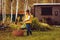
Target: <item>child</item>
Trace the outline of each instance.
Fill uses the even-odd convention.
[[[30,33],[32,36],[31,26],[32,20],[31,19],[31,15],[28,9],[26,12],[26,16],[25,14],[24,18],[25,16],[24,21],[26,24],[27,31],[27,35],[28,37]]]

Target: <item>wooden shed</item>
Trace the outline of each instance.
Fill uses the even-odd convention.
[[[33,3],[32,14],[36,17],[37,17],[40,21],[44,19],[46,23],[53,24],[60,24],[60,3],[35,3],[34,5]]]

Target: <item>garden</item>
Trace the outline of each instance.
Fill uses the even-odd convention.
[[[29,36],[26,35],[26,30],[27,32],[26,28],[26,24],[22,23],[23,22],[18,22],[18,24],[15,24],[15,22],[10,23],[8,20],[6,24],[6,22],[1,24],[0,22],[0,39],[3,40],[60,40],[60,28],[58,28],[52,25],[46,24],[48,23],[39,22],[39,20],[35,17],[34,16],[31,26],[32,32],[33,34]],[[20,29],[23,28],[24,28],[24,30]],[[2,28],[1,26],[2,24]],[[9,19],[9,18],[8,17],[8,19]]]

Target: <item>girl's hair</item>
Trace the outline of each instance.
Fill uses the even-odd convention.
[[[30,11],[28,10],[25,11],[30,15]]]
[[[25,11],[29,13],[29,10],[27,10]]]

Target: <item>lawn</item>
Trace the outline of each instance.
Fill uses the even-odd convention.
[[[27,37],[25,32],[25,36],[18,36],[20,37],[16,36],[14,36],[10,33],[12,32],[2,31],[0,31],[0,40],[60,40],[60,28],[54,28],[54,30],[50,31],[43,31],[45,32],[39,31],[33,31],[33,35],[28,36]]]

